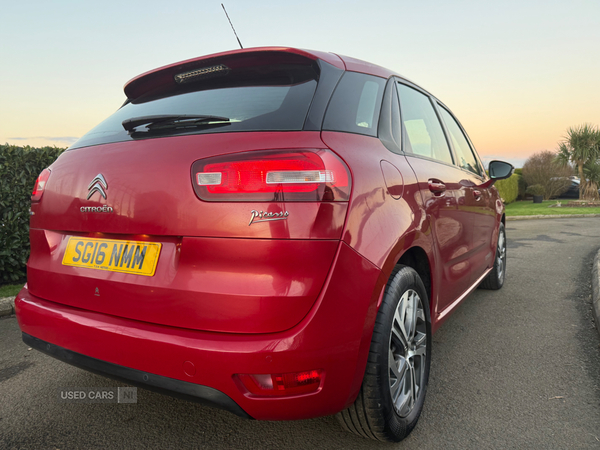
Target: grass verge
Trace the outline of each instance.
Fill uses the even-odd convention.
[[[12,285],[4,285],[0,286],[0,298],[9,297],[15,297],[20,290],[22,289],[23,285],[24,284],[16,284]]]
[[[506,216],[517,216],[540,215],[555,215],[578,214],[600,214],[600,207],[550,207],[550,205],[556,205],[558,200],[551,200],[543,201],[543,203],[535,204],[530,200],[518,201],[505,206]],[[559,201],[564,205],[568,202],[566,201]]]

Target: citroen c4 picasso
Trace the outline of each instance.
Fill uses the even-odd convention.
[[[512,174],[512,165],[493,160],[487,174],[464,129],[446,106],[428,92],[394,72],[372,64],[330,53],[275,47],[238,50],[191,59],[144,73],[125,84],[126,103],[85,135],[39,175],[32,197],[28,282],[15,301],[23,340],[30,346],[73,365],[130,383],[201,401],[248,418],[267,420],[300,419],[335,414],[347,430],[377,440],[401,441],[415,426],[426,398],[433,334],[474,288],[500,289],[504,283],[506,258],[503,204],[493,183]]]

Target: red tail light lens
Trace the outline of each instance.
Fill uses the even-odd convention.
[[[43,194],[46,184],[51,173],[49,169],[44,169],[38,177],[34,186],[31,198],[31,202],[39,202]]]
[[[319,390],[322,384],[324,377],[324,371],[319,369],[309,371],[280,374],[237,374],[236,377],[250,394],[258,396],[288,396],[306,394],[315,392]]]
[[[242,153],[200,160],[195,162],[192,167],[192,179],[195,192],[200,199],[208,201],[348,201],[351,185],[351,181],[348,168],[336,155],[326,150],[312,150],[282,151],[261,151]]]

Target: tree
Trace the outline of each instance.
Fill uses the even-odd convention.
[[[600,185],[600,160],[590,160],[585,164],[583,169],[586,179],[586,194],[587,194],[586,198],[594,198],[598,199],[599,196],[598,189]]]
[[[557,160],[564,165],[572,162],[577,168],[580,179],[580,199],[594,200],[599,198],[597,187],[596,183],[588,181],[584,170],[584,166],[597,162],[600,158],[600,130],[597,126],[587,123],[582,125],[568,128],[565,138],[559,145]]]
[[[536,153],[527,159],[522,169],[522,176],[527,185],[542,185],[544,192],[544,199],[549,199],[558,196],[567,190],[571,183],[569,176],[573,175],[572,168],[568,165],[559,164],[556,160],[557,154],[548,150]]]

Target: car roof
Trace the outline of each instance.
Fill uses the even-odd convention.
[[[349,71],[359,72],[363,73],[377,76],[382,77],[387,79],[391,76],[398,76],[404,78],[399,74],[381,66],[374,64],[355,58],[342,55],[336,55],[344,62],[346,70]]]

